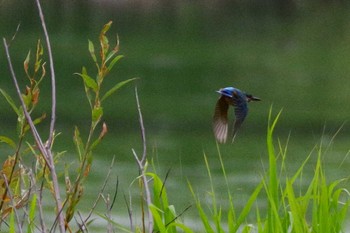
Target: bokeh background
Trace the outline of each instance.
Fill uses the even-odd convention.
[[[160,176],[171,169],[168,185],[170,197],[180,210],[192,203],[186,183],[188,178],[203,197],[209,188],[203,157],[204,153],[208,156],[218,190],[225,189],[219,167],[216,144],[211,129],[212,115],[218,95],[215,90],[227,86],[234,86],[260,97],[264,101],[250,104],[250,112],[234,143],[220,146],[232,189],[238,206],[244,202],[266,169],[267,155],[265,147],[268,112],[272,105],[274,114],[283,109],[275,136],[284,146],[289,138],[287,164],[291,173],[298,168],[316,144],[322,143],[328,148],[324,160],[330,178],[347,178],[350,161],[346,156],[349,150],[350,82],[350,2],[340,0],[264,0],[235,1],[225,0],[207,0],[197,1],[175,0],[94,0],[42,1],[52,45],[57,79],[57,130],[62,134],[56,141],[56,151],[65,150],[68,161],[75,156],[72,137],[75,124],[85,134],[89,125],[89,110],[81,79],[75,74],[85,65],[90,73],[96,72],[88,51],[88,38],[97,45],[99,31],[110,19],[114,22],[108,35],[112,41],[118,34],[120,41],[121,53],[125,56],[107,78],[105,85],[110,86],[119,81],[139,76],[139,81],[127,86],[106,102],[104,120],[108,126],[108,135],[96,152],[90,188],[87,193],[93,198],[96,193],[96,185],[101,185],[112,156],[116,158],[114,177],[118,176],[123,191],[127,193],[131,183],[138,173],[130,148],[141,151],[141,143],[134,90],[137,84],[145,123],[149,157],[153,159]],[[43,36],[34,1],[14,0],[1,0],[0,5],[0,37],[11,38],[20,22],[20,29],[10,48],[14,65],[23,89],[26,81],[23,70],[23,62],[29,49],[35,51],[36,41]],[[0,134],[15,137],[16,117],[2,96],[0,102]],[[15,98],[15,92],[9,73],[3,47],[0,45],[0,88],[4,89]],[[50,112],[50,82],[47,76],[41,91],[41,107],[34,113]],[[1,160],[11,153],[0,144]],[[43,135],[47,134],[48,120],[40,126]],[[306,171],[311,177],[314,155]],[[342,128],[334,141],[330,139],[341,126]],[[117,202],[124,207],[122,196]],[[179,195],[178,190],[182,190],[183,195]]]

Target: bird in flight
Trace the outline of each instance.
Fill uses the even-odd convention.
[[[235,119],[233,127],[233,135],[232,142],[233,142],[239,128],[243,122],[248,112],[248,108],[247,103],[251,101],[260,101],[261,99],[253,96],[238,89],[233,87],[226,87],[216,91],[221,95],[216,104],[215,109],[213,120],[213,129],[216,140],[220,143],[225,143],[227,139],[228,127],[228,111],[229,105],[234,106]]]

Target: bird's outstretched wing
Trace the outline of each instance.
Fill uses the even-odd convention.
[[[235,114],[235,119],[233,129],[233,134],[232,143],[234,140],[238,130],[242,124],[247,115],[248,111],[248,109],[246,101],[241,101],[236,105],[234,110]]]
[[[215,108],[215,110],[213,120],[213,129],[216,140],[220,143],[225,143],[227,138],[228,126],[228,121],[227,114],[229,106],[227,102],[226,101],[224,96],[221,96],[217,102]]]

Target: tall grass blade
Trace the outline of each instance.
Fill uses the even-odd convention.
[[[154,226],[154,231],[157,232],[157,231],[162,232],[167,232],[166,229],[165,224],[163,223],[161,215],[159,213],[161,210],[154,205],[150,205],[152,206],[149,206],[150,210],[151,210],[155,225]]]
[[[307,232],[307,224],[304,217],[305,213],[302,209],[295,195],[293,187],[291,181],[287,179],[286,184],[286,190],[292,220],[291,223],[293,231],[298,232]]]
[[[185,225],[181,223],[173,222],[175,223],[171,223],[172,226],[180,228],[185,233],[193,233],[195,232],[190,229],[192,228],[190,228]]]
[[[132,233],[134,232],[128,229],[128,228],[121,225],[107,217],[105,217],[107,216],[103,213],[96,212],[96,216],[97,215],[102,219],[106,220],[109,224],[110,223],[118,229],[118,232]]]
[[[237,232],[239,228],[243,223],[246,219],[251,210],[252,205],[255,203],[260,192],[263,187],[263,183],[261,182],[255,189],[254,191],[248,200],[238,218],[232,231],[229,232]]]
[[[195,193],[189,181],[188,180],[188,185],[191,193],[193,197],[194,198],[196,203],[196,207],[199,213],[199,215],[201,219],[202,223],[204,226],[205,231],[208,233],[215,233],[213,229],[210,225],[208,218],[203,209],[201,205],[201,203],[199,199]]]
[[[278,113],[274,120],[272,120],[272,106],[269,112],[268,120],[267,139],[267,146],[269,161],[269,182],[268,186],[266,190],[268,194],[269,201],[268,216],[268,228],[275,232],[280,226],[280,224],[277,210],[279,205],[279,185],[277,177],[278,177],[277,172],[276,157],[274,149],[273,140],[273,132],[276,125],[280,116],[282,111]]]
[[[30,205],[29,214],[29,223],[27,229],[27,233],[32,233],[35,226],[34,221],[35,219],[36,209],[37,195],[35,194],[33,194],[32,200]]]
[[[12,210],[10,216],[9,229],[9,233],[14,233],[16,232],[15,221],[15,215],[14,210]]]
[[[163,216],[163,223],[161,223],[165,226],[169,223],[173,222],[176,217],[176,212],[174,206],[170,205],[169,205],[168,201],[167,192],[165,187],[162,181],[157,174],[153,173],[146,173],[146,175],[152,177],[153,179],[153,203],[156,208],[160,210]],[[171,223],[167,228],[167,232],[171,233],[176,232],[176,231],[175,227],[171,226]]]

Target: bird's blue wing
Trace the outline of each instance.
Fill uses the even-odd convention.
[[[247,101],[245,99],[241,99],[239,98],[235,100],[237,101],[236,102],[234,110],[235,114],[235,119],[233,129],[233,138],[232,140],[233,142],[236,135],[238,130],[242,124],[246,117],[248,113]]]

